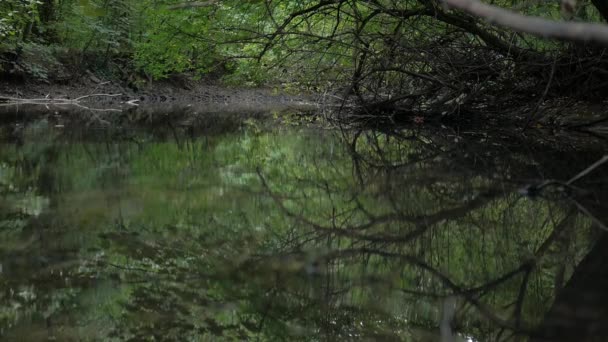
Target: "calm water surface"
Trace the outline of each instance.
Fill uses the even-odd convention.
[[[42,120],[2,126],[0,135],[0,339],[8,341],[198,341],[234,340],[275,341],[551,341],[608,340],[608,243],[601,226],[608,215],[607,198],[608,165],[598,168],[571,187],[554,184],[534,188],[547,179],[566,182],[602,156],[603,145],[583,151],[548,144],[532,146],[511,136],[441,130],[430,133],[423,130],[387,132],[325,129],[263,124],[249,119],[224,132],[204,133],[171,127],[148,130],[75,129]]]

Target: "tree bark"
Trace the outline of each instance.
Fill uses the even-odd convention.
[[[599,12],[602,17],[605,21],[608,21],[608,0],[592,0],[592,3],[596,8]]]
[[[54,0],[44,0],[40,5],[39,9],[38,10],[41,23],[46,24],[50,23],[50,22],[54,21],[55,17],[55,11]]]
[[[443,0],[445,4],[450,7],[458,9],[483,19],[494,25],[511,29],[520,32],[527,33],[543,37],[576,42],[591,42],[603,45],[608,47],[608,25],[597,23],[561,22],[535,16],[528,16],[497,6],[484,3],[479,0]],[[601,2],[608,5],[608,0],[591,0],[595,2]]]
[[[608,235],[604,234],[599,240],[591,251],[577,267],[568,283],[558,294],[551,308],[536,331],[531,337],[530,341],[534,342],[589,341],[602,341],[608,334],[608,280],[608,269],[605,264],[608,257]]]

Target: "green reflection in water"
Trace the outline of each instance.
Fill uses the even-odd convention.
[[[491,149],[481,154],[437,137],[416,137],[370,132],[345,132],[279,127],[265,131],[248,124],[238,131],[192,138],[179,134],[172,139],[159,139],[133,131],[127,136],[88,131],[66,134],[41,121],[23,129],[21,140],[3,143],[0,153],[0,284],[0,336],[9,340],[174,340],[178,341],[237,340],[379,340],[434,341],[448,338],[482,341],[525,337],[536,325],[541,324],[557,290],[563,287],[595,237],[590,222],[563,202],[526,198],[517,192],[519,184],[515,179],[529,177],[529,166],[538,163],[523,155],[510,155],[509,160],[498,159]]]

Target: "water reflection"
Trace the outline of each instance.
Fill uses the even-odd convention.
[[[606,168],[598,169],[577,183],[582,192],[570,193],[556,187],[535,195],[520,190],[548,179],[568,180],[600,157],[602,149],[566,152],[554,146],[537,147],[502,135],[456,134],[447,129],[435,132],[330,130],[279,127],[264,129],[252,121],[226,131],[201,134],[170,127],[156,131],[65,130],[41,120],[18,128],[4,126],[0,162],[0,283],[0,337],[9,340],[199,340],[231,339],[290,340],[382,340],[449,341],[602,339],[605,333],[608,276],[602,267],[606,241],[592,216],[606,223]]]

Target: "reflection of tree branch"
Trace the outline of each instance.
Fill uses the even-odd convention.
[[[375,255],[387,258],[392,258],[397,259],[418,267],[434,276],[441,281],[441,283],[449,289],[455,294],[462,296],[467,301],[471,304],[481,313],[494,323],[503,327],[511,329],[520,332],[527,332],[532,331],[527,327],[523,327],[519,324],[505,320],[496,315],[490,307],[483,303],[469,290],[465,289],[452,281],[449,277],[418,258],[414,256],[401,254],[373,249],[367,248],[358,248],[354,249],[342,250],[327,254],[324,258],[341,258],[354,255],[369,254]],[[510,277],[515,274],[522,271],[520,270],[530,268],[524,264],[516,273],[510,272]],[[509,278],[502,277],[504,280]]]
[[[571,209],[562,220],[559,224],[555,225],[555,227],[552,232],[549,236],[541,245],[537,250],[534,255],[534,262],[541,258],[551,245],[568,226],[569,223],[571,223],[574,216],[575,210]]]
[[[380,163],[364,158],[362,154],[357,151],[357,142],[361,135],[362,131],[357,131],[351,142],[349,142],[349,150],[361,184],[363,184],[361,168],[362,168],[362,162],[372,168],[383,170],[397,170],[412,166],[423,162],[432,160],[441,155],[451,152],[451,150],[436,149],[430,151],[425,155],[414,158],[408,158],[407,162],[398,163],[394,163],[388,160],[384,156],[385,152],[378,142],[378,138],[377,134],[372,137],[367,136],[368,140],[374,148],[378,159],[380,159]],[[411,141],[420,141],[416,135],[406,136],[398,132],[383,132],[387,139],[394,137],[396,142]],[[347,137],[343,138],[347,141]]]
[[[519,293],[517,298],[516,305],[514,313],[515,325],[518,328],[520,328],[522,323],[522,314],[523,304],[525,297],[526,292],[528,285],[529,278],[533,269],[531,266],[526,268],[524,274],[520,287]]]
[[[489,203],[491,199],[495,197],[496,193],[491,192],[477,196],[476,198],[461,206],[445,210],[429,215],[411,216],[407,216],[400,213],[394,213],[378,216],[374,216],[367,222],[357,226],[334,228],[318,224],[302,216],[294,213],[287,209],[279,197],[270,188],[259,167],[257,173],[265,189],[284,214],[316,229],[325,232],[329,231],[338,236],[354,238],[370,242],[402,243],[411,241],[423,234],[429,228],[439,222],[464,216],[471,211]],[[391,223],[394,222],[406,222],[415,225],[416,229],[404,235],[374,234],[361,234],[361,231],[366,230],[378,225]]]

